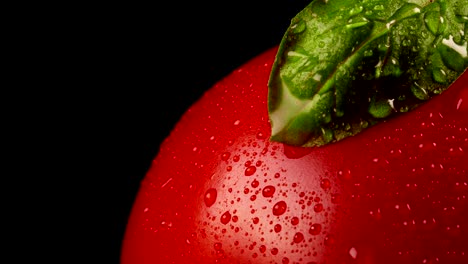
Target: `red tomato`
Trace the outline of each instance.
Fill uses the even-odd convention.
[[[358,135],[320,148],[300,148],[269,141],[270,127],[267,109],[267,83],[276,51],[276,47],[254,58],[216,84],[184,114],[161,148],[141,185],[129,219],[123,242],[121,264],[172,263],[437,263],[468,263],[468,74],[464,74],[450,89],[413,111],[370,128]]]

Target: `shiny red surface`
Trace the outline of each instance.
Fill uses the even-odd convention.
[[[214,86],[186,112],[164,143],[142,183],[129,220],[122,248],[122,264],[177,263],[438,263],[468,263],[468,74],[463,75],[451,88],[414,111],[371,128],[358,135],[324,147],[311,149],[291,147],[269,141],[270,131],[267,110],[267,82],[276,51],[271,49],[248,62]]]

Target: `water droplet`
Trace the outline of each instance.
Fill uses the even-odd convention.
[[[252,218],[253,223],[255,224],[259,223],[259,218],[257,217],[253,217],[255,218]]]
[[[225,225],[230,222],[231,218],[231,215],[229,211],[226,211],[221,217],[220,222],[221,220],[221,223]]]
[[[240,120],[236,120],[234,123],[235,127],[236,126],[240,124]]]
[[[278,233],[282,230],[282,226],[280,224],[276,224],[274,227],[274,231],[277,233]]]
[[[432,76],[433,80],[439,83],[445,83],[447,79],[446,78],[446,74],[444,70],[440,68],[436,67],[432,70]]]
[[[353,16],[363,11],[363,6],[356,6],[358,7],[354,7],[349,11],[349,15],[352,16]]]
[[[270,252],[271,252],[272,255],[277,255],[279,251],[277,248],[272,248]]]
[[[296,23],[291,26],[292,33],[297,34],[301,33],[302,32],[306,29],[306,22],[305,24],[304,20],[300,19],[301,20],[295,20]]]
[[[376,10],[383,10],[386,8],[382,5],[376,5],[376,7],[375,5],[373,9]]]
[[[266,246],[265,245],[261,245],[259,248],[259,250],[262,254],[263,253],[266,251]]]
[[[224,254],[224,250],[220,249],[222,250],[216,250],[216,256],[218,259],[218,260],[223,258],[225,257]]]
[[[270,185],[269,185],[265,187],[264,187],[262,191],[262,195],[265,197],[272,197],[275,192],[275,187]]]
[[[406,46],[404,47],[411,45],[411,44],[410,40],[406,39],[403,39],[402,44],[402,46]]]
[[[463,89],[459,94],[458,98],[456,100],[456,108],[457,110],[461,110],[465,112],[468,112],[468,89]]]
[[[353,246],[349,251],[350,256],[354,259],[358,258],[357,257],[357,251]]]
[[[230,153],[228,152],[224,152],[221,156],[221,160],[226,161],[229,159],[230,155]]]
[[[222,248],[222,244],[218,242],[214,244],[214,249],[217,250],[221,250]]]
[[[259,181],[255,179],[256,180],[252,181],[251,185],[253,188],[257,188],[259,185]]]
[[[204,197],[204,201],[207,207],[208,207],[212,206],[215,202],[217,198],[217,190],[213,188],[211,188],[207,190]]]
[[[373,117],[378,118],[384,118],[388,116],[392,113],[393,110],[391,104],[389,104],[388,100],[381,99],[371,98],[370,104],[368,110],[368,111]]]
[[[335,203],[340,203],[341,201],[341,195],[339,194],[332,194],[331,198],[331,202],[337,204]]]
[[[364,52],[364,56],[367,57],[373,56],[373,50],[371,49],[366,50]]]
[[[402,112],[408,112],[409,111],[409,107],[407,106],[404,106],[400,107],[399,111]]]
[[[344,180],[348,180],[351,179],[351,170],[347,169],[349,170],[347,170],[341,171],[343,170],[338,171],[337,176],[342,179]]]
[[[320,234],[321,230],[322,229],[321,224],[315,223],[317,224],[314,224],[310,227],[309,232],[312,235],[316,235]]]
[[[314,206],[314,211],[318,213],[319,212],[323,211],[323,204],[319,203],[315,205]]]
[[[246,175],[244,176],[249,176],[253,175],[256,171],[256,167],[254,166],[250,166],[246,168],[244,174]]]
[[[259,131],[256,135],[256,138],[260,140],[262,140],[266,138],[266,135],[264,133],[260,132]]]
[[[430,11],[425,13],[424,20],[426,26],[432,34],[437,34],[438,30],[439,32],[439,27],[441,22],[440,17],[440,12],[438,11]]]
[[[293,240],[295,243],[299,243],[303,241],[304,239],[304,235],[300,232],[299,232],[295,234]]]
[[[333,235],[327,235],[325,238],[325,242],[324,240],[325,245],[330,246],[334,244],[335,243],[335,239]]]
[[[300,224],[299,223],[299,218],[297,217],[293,217],[291,220],[291,224],[294,225]]]
[[[285,213],[287,208],[287,204],[283,201],[280,201],[276,203],[273,208],[273,213],[276,217],[277,216],[281,215]]]
[[[329,179],[325,178],[323,180],[322,178],[320,185],[322,189],[327,190],[331,187],[331,184]]]
[[[282,264],[289,264],[289,259],[286,257],[285,256],[282,260]]]

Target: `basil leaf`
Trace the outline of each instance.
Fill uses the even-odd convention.
[[[272,129],[271,140],[293,145],[309,147],[325,145],[356,134],[382,121],[414,109],[426,101],[447,89],[468,67],[467,45],[468,13],[468,0],[315,0],[293,18],[279,46],[268,84],[268,108]]]

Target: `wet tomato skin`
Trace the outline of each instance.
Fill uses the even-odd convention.
[[[121,264],[177,263],[468,263],[468,81],[468,74],[464,74],[450,89],[413,111],[368,129],[359,135],[319,148],[300,148],[269,141],[270,131],[267,109],[267,82],[277,48],[273,48],[254,58],[217,83],[186,111],[162,145],[141,185],[131,212],[123,242]]]

